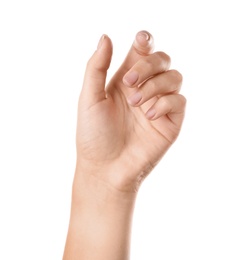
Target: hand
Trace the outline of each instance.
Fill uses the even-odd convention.
[[[102,36],[97,49],[89,61],[87,65],[83,86],[79,101],[77,133],[77,169],[85,169],[85,174],[92,175],[115,189],[126,192],[136,192],[142,181],[158,162],[177,137],[179,133],[184,116],[186,99],[179,93],[182,81],[182,76],[178,71],[169,70],[170,62],[169,56],[161,52],[153,52],[153,38],[148,32],[142,31],[137,34],[134,42],[125,60],[106,87],[106,75],[110,64],[112,53],[112,43],[108,36]]]
[[[112,53],[112,45],[110,39],[106,36],[102,37],[97,49],[87,64],[84,82],[79,101],[77,133],[77,160],[76,171],[73,184],[73,191],[70,222],[63,259],[91,259],[95,260],[106,259],[129,259],[130,253],[130,237],[133,212],[137,191],[142,181],[146,176],[159,161],[166,151],[175,140],[180,130],[184,115],[185,103],[185,98],[179,94],[182,78],[179,72],[169,69],[170,59],[165,53],[159,52],[152,53],[153,49],[153,38],[149,33],[142,31],[137,34],[134,42],[124,62],[108,84],[105,84],[107,71],[110,64]]]

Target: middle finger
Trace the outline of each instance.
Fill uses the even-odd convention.
[[[129,104],[133,106],[139,106],[141,105],[150,99],[158,95],[170,94],[171,93],[179,92],[182,82],[182,76],[178,71],[174,70],[169,70],[154,77],[144,82],[139,88],[135,88],[135,92],[127,98]]]

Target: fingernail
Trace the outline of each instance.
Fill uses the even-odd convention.
[[[152,39],[149,33],[145,31],[141,31],[137,33],[136,38],[137,43],[142,46],[146,46],[151,44],[152,43]]]
[[[144,40],[145,41],[149,41],[150,37],[150,35],[145,31],[141,31],[137,34],[137,38],[140,39]]]
[[[100,49],[106,37],[106,35],[102,35],[100,39],[98,44],[97,49],[98,51]]]
[[[123,80],[124,84],[129,85],[127,86],[131,86],[136,83],[137,79],[138,81],[139,76],[138,72],[134,71],[128,73],[124,76]]]
[[[136,92],[136,93],[129,97],[128,99],[128,103],[131,105],[135,105],[139,103],[142,98],[142,96],[140,92]]]
[[[147,110],[146,116],[148,119],[152,119],[155,115],[156,114],[156,110],[153,108],[151,109],[148,111]]]
[[[137,49],[141,52],[147,54],[149,54],[153,52],[154,47],[154,43],[153,36],[149,33],[146,31],[141,31],[139,32],[138,32],[135,38],[134,44],[136,48]]]

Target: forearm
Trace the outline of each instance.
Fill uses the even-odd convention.
[[[86,174],[83,172],[76,172],[73,185],[73,189],[72,204],[70,222],[66,245],[64,256],[63,260],[89,260],[87,259],[94,260],[129,260],[131,226],[134,205],[136,193],[126,194],[114,189],[92,175]]]

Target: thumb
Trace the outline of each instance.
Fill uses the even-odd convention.
[[[101,101],[106,98],[105,91],[105,86],[107,71],[110,65],[112,54],[112,43],[110,39],[107,35],[103,35],[100,39],[96,50],[88,62],[85,73],[83,86],[80,98],[88,107],[96,103]]]
[[[153,52],[154,48],[154,41],[153,37],[149,32],[145,31],[139,31],[136,35],[133,43],[123,63],[120,68],[120,71],[124,74],[140,59],[143,57],[147,56]]]

